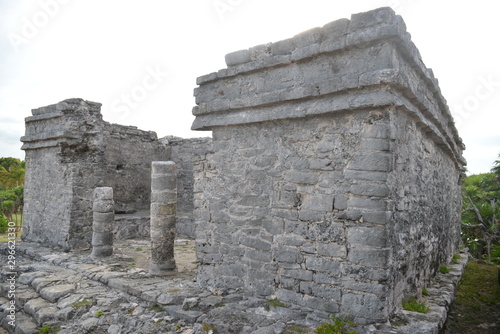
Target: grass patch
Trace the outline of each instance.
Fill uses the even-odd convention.
[[[278,298],[273,298],[275,299],[270,299],[266,300],[266,305],[264,306],[265,310],[269,311],[271,307],[278,307],[287,308],[287,306],[280,301],[279,300]]]
[[[429,296],[429,293],[427,289],[425,288],[423,288],[422,291],[422,295],[427,296]]]
[[[460,334],[471,333],[476,330],[478,325],[486,323],[496,323],[498,320],[498,305],[500,302],[500,287],[498,281],[498,267],[494,265],[484,263],[480,263],[470,260],[467,265],[461,281],[458,285],[454,303],[451,308],[450,315],[453,320],[450,324],[450,333],[455,333]],[[497,325],[493,330],[500,330]]]
[[[55,326],[53,327],[49,324],[47,324],[40,328],[40,330],[36,333],[41,334],[55,334],[59,332],[60,330],[59,326]]]
[[[140,247],[137,247],[136,246],[135,251],[139,251],[137,252],[144,250]]]
[[[309,329],[304,327],[300,327],[295,325],[290,325],[286,327],[283,333],[284,334],[306,334],[313,333],[313,331]]]
[[[177,288],[175,289],[171,289],[166,292],[170,293],[175,293],[181,291],[181,290]]]
[[[93,301],[88,299],[84,299],[71,305],[71,307],[76,308],[82,308],[93,305]]]
[[[205,333],[213,333],[213,334],[217,333],[216,329],[212,326],[204,323],[201,326],[201,330]]]
[[[454,254],[452,259],[452,263],[457,264],[459,264],[459,259],[460,261],[461,257],[459,254]]]
[[[104,314],[105,313],[101,310],[100,310],[96,312],[96,316],[99,317],[103,316]]]
[[[355,327],[358,325],[353,321],[346,318],[338,318],[332,315],[332,323],[324,323],[316,328],[315,333],[322,334],[355,334],[358,332],[350,329]]]
[[[151,307],[147,310],[151,311],[160,312],[166,311],[163,308],[157,305]]]
[[[439,272],[443,274],[448,274],[450,271],[448,267],[444,265],[440,265],[439,268]]]
[[[425,314],[429,312],[429,308],[427,306],[424,302],[420,302],[414,298],[409,298],[407,299],[403,299],[402,304],[404,310],[421,313]]]

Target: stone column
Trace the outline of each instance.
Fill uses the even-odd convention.
[[[91,256],[94,258],[100,258],[112,256],[113,248],[114,206],[113,195],[113,188],[109,187],[99,187],[94,189],[93,198],[93,224],[92,247],[92,252]]]
[[[176,229],[175,223],[176,215],[177,193],[177,187],[176,166],[174,162],[170,161],[158,161],[152,162],[151,199],[151,219],[150,223],[151,243],[151,250],[150,273],[158,275],[167,274],[176,268],[174,256],[174,245]]]

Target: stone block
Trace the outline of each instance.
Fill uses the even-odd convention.
[[[299,269],[284,269],[280,271],[280,272],[282,276],[288,277],[300,280],[309,281],[313,280],[313,272],[309,270]]]
[[[177,185],[177,179],[175,175],[176,174],[153,174],[151,180],[151,188],[153,192],[160,191],[176,189]]]
[[[109,225],[113,225],[115,214],[114,212],[100,212],[94,211],[93,214],[93,223],[95,224],[104,226]]]
[[[347,228],[347,242],[352,245],[360,245],[378,247],[382,248],[387,246],[388,240],[388,236],[385,227],[370,227],[352,226]]]
[[[286,181],[298,184],[310,184],[312,185],[317,184],[319,178],[319,174],[315,172],[304,172],[294,171],[290,171],[286,173],[285,177]]]
[[[348,207],[351,208],[355,208],[373,211],[386,211],[387,207],[387,202],[383,199],[374,198],[356,197],[352,196],[348,201]]]
[[[391,156],[387,154],[382,153],[366,152],[366,153],[357,155],[348,163],[348,168],[353,170],[368,171],[384,172],[388,172],[392,170],[392,163]]]
[[[92,208],[94,212],[102,212],[100,213],[114,212],[114,204],[113,200],[97,200],[99,201],[94,201],[93,206]]]
[[[177,211],[177,203],[167,203],[169,204],[154,202],[150,204],[151,211],[151,215],[155,217],[162,216],[160,217],[165,217],[165,218],[172,215],[175,215]]]
[[[295,39],[292,38],[280,41],[271,44],[271,54],[274,56],[288,55],[291,54],[296,47],[295,43]]]
[[[346,210],[347,208],[348,196],[344,194],[340,194],[335,196],[334,209],[341,210]]]
[[[113,188],[109,187],[98,187],[94,189],[93,196],[93,200],[113,200]]]
[[[349,192],[354,195],[366,196],[383,197],[387,197],[389,194],[389,189],[386,184],[362,182],[351,185]]]
[[[307,270],[317,271],[320,272],[325,272],[334,275],[340,272],[340,261],[321,257],[309,256],[305,257],[306,261],[305,266]]]
[[[76,288],[74,284],[64,284],[60,285],[57,285],[45,288],[40,291],[40,296],[50,302],[53,303],[57,302],[59,299],[65,296],[74,292],[75,292]]]
[[[322,31],[323,39],[336,39],[341,36],[345,35],[349,32],[348,31],[350,20],[345,18],[344,19],[340,19],[329,23],[325,25],[322,27]]]
[[[387,249],[381,249],[361,247],[353,247],[349,249],[348,255],[348,259],[351,263],[370,267],[387,268],[389,261],[390,255],[390,251]]]
[[[178,195],[176,191],[172,190],[161,191],[156,190],[152,192],[151,193],[151,203],[172,203],[177,201],[178,199]]]
[[[340,303],[338,303],[334,301],[322,298],[306,296],[304,298],[307,307],[312,308],[310,309],[322,311],[330,313],[338,313],[340,310]]]
[[[270,251],[271,249],[271,243],[268,242],[257,238],[245,236],[241,236],[239,240],[241,244],[251,248],[258,249],[256,250]]]
[[[346,245],[318,243],[317,244],[316,248],[318,254],[323,256],[332,257],[339,257],[344,258],[347,254],[347,252]]]
[[[92,245],[94,246],[98,246],[113,245],[113,235],[112,231],[108,231],[110,232],[97,233],[93,233],[92,238]]]
[[[341,287],[324,284],[319,284],[311,282],[302,281],[300,284],[300,291],[301,293],[316,297],[320,297],[332,301],[336,301],[340,303],[342,294],[342,288]]]
[[[357,14],[353,14],[350,21],[349,32],[365,29],[369,27],[374,25],[385,24],[389,24],[395,22],[396,16],[394,10],[389,7],[384,7],[373,10]]]
[[[387,306],[385,301],[383,297],[379,297],[371,295],[355,294],[347,293],[342,295],[341,310],[342,314],[348,314],[356,318],[368,319],[372,322],[377,321],[382,321],[387,318],[388,314]]]
[[[296,248],[286,247],[280,247],[273,250],[273,257],[275,261],[282,262],[295,263],[299,263],[303,262],[303,256],[300,251]]]
[[[331,212],[333,209],[334,199],[334,195],[328,194],[305,194],[302,198],[302,204],[301,208],[308,210],[318,211],[325,212]]]
[[[151,164],[151,171],[152,175],[175,175],[176,173],[176,166],[175,162],[171,161],[153,161]]]

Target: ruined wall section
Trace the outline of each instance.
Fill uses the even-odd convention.
[[[126,127],[103,122],[100,110],[100,104],[79,99],[69,99],[53,105],[32,110],[33,116],[26,119],[26,135],[21,139],[24,143],[23,148],[26,152],[27,168],[25,208],[24,237],[28,240],[41,241],[71,249],[90,247],[92,215],[92,193],[95,187],[109,186],[115,189],[116,202],[121,211],[130,211],[144,209],[149,205],[151,160],[169,159],[170,153],[167,147],[158,142],[155,133],[138,130],[133,127]],[[54,214],[47,215],[47,211],[51,211],[52,206]],[[50,170],[43,164],[49,161]]]
[[[432,71],[425,67],[405,28],[404,22],[388,7],[354,15],[349,20],[340,20],[298,35],[291,39],[259,46],[225,55],[228,68],[197,79],[194,130],[213,130],[213,152],[196,170],[194,198],[197,228],[197,249],[200,262],[198,281],[205,286],[220,288],[238,288],[259,296],[275,296],[290,307],[304,311],[312,318],[327,319],[332,312],[354,316],[358,323],[383,322],[398,308],[404,295],[413,294],[428,283],[440,264],[450,258],[457,247],[460,209],[460,178],[465,162],[462,156],[463,145]]]
[[[195,230],[196,228],[194,216],[194,177],[196,166],[202,164],[206,159],[207,154],[211,153],[211,147],[212,139],[208,137],[202,138],[181,138],[172,136],[168,136],[160,139],[162,143],[168,146],[171,151],[171,160],[175,162],[177,167],[177,185],[178,189],[177,210],[176,221],[177,233],[191,238],[195,238]]]

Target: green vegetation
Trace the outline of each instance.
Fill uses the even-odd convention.
[[[139,251],[137,252],[144,250],[140,247],[138,247],[134,249],[136,250],[134,251]]]
[[[273,299],[270,299],[266,300],[266,305],[264,306],[265,310],[269,311],[271,307],[279,307],[286,308],[288,307],[276,298]]]
[[[439,268],[439,272],[443,274],[448,274],[450,272],[449,268],[445,265],[440,265]]]
[[[161,307],[157,305],[153,306],[148,309],[149,311],[162,312],[166,310]]]
[[[71,307],[76,308],[82,308],[93,305],[93,301],[88,299],[84,299],[71,305]]]
[[[203,323],[201,326],[201,330],[205,333],[210,333],[214,334],[218,332],[216,330],[213,326]]]
[[[8,228],[8,221],[4,214],[1,211],[0,213],[0,234],[3,234],[7,232]]]
[[[96,312],[96,316],[99,317],[103,316],[104,314],[105,313],[101,310],[100,310]]]
[[[355,334],[358,332],[349,328],[354,328],[358,325],[354,322],[346,318],[338,318],[332,315],[332,323],[324,323],[320,325],[320,326],[316,328],[315,332],[319,334]]]
[[[500,264],[500,249],[500,205],[498,205],[500,198],[500,160],[496,160],[490,173],[486,173],[468,176],[464,181],[462,188],[463,205],[462,222],[462,238],[465,246],[469,248],[469,252],[477,259],[483,259],[491,263]]]
[[[452,263],[457,264],[459,264],[459,259],[460,261],[461,257],[459,254],[454,254],[452,259]]]
[[[451,308],[450,317],[453,321],[450,324],[449,332],[459,334],[476,333],[477,326],[486,323],[495,323],[498,319],[498,306],[500,303],[500,286],[498,283],[498,267],[494,265],[470,260],[467,265],[466,269],[461,281],[458,286],[454,302]],[[492,329],[491,333],[495,332],[498,328]]]
[[[0,158],[0,234],[4,234],[8,232],[12,232],[12,230],[8,231],[8,222],[15,222],[16,233],[20,232],[20,228],[22,227],[22,211],[24,200],[24,186],[25,162],[14,158]],[[0,241],[6,241],[7,237],[0,237]]]
[[[40,328],[40,330],[36,333],[41,334],[55,334],[59,332],[60,330],[61,329],[57,326],[53,327],[49,324],[47,324]]]
[[[290,325],[286,327],[283,333],[284,334],[303,334],[312,333],[311,331],[306,328],[297,326],[295,325]]]
[[[425,314],[429,312],[429,308],[427,306],[424,302],[419,302],[417,299],[413,298],[409,298],[407,299],[403,299],[402,304],[404,310],[421,313]]]
[[[425,288],[423,288],[422,291],[422,295],[427,296],[429,296],[429,293],[427,289]]]

